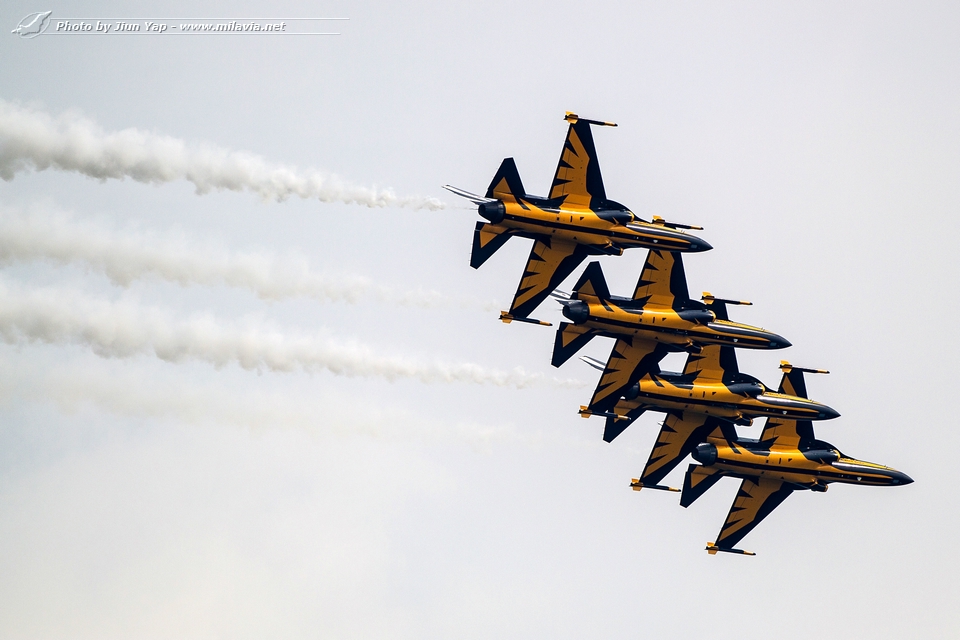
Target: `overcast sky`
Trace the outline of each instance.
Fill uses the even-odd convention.
[[[13,0],[0,7],[0,378],[0,636],[7,638],[664,638],[957,637],[958,509],[956,388],[960,179],[960,10],[955,3],[825,2],[454,3],[283,2],[187,3],[55,2],[45,5]],[[898,468],[916,481],[899,489],[834,485],[826,495],[798,491],[741,544],[757,556],[707,555],[738,486],[727,479],[686,510],[674,494],[630,491],[658,431],[658,414],[646,414],[611,445],[601,441],[602,420],[579,418],[598,375],[574,358],[558,371],[549,366],[553,329],[496,321],[515,291],[531,241],[514,238],[478,271],[468,265],[476,211],[439,187],[445,183],[482,193],[503,157],[514,156],[528,192],[546,194],[563,143],[565,110],[621,125],[594,132],[607,193],[639,214],[699,225],[715,250],[685,258],[689,289],[755,303],[731,310],[734,319],[776,331],[795,345],[785,352],[738,352],[742,370],[776,386],[780,359],[832,371],[807,381],[811,397],[835,407],[843,417],[816,426],[817,435],[852,456]],[[288,22],[291,30],[337,31],[341,35],[54,35],[57,19]],[[630,294],[646,252],[600,258],[613,293]],[[49,32],[31,40],[9,33],[26,14],[52,9]],[[583,353],[605,359],[613,343],[598,338]],[[548,301],[536,315],[557,322],[560,308]],[[339,22],[293,23],[294,18],[350,18]],[[678,487],[685,463],[667,479]]]

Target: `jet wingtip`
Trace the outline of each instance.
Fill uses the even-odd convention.
[[[755,552],[744,550],[718,546],[713,542],[708,542],[705,548],[709,555],[715,555],[719,552],[722,552],[748,556],[756,556]]]

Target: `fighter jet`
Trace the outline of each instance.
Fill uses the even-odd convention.
[[[661,248],[672,251],[705,251],[713,248],[706,241],[680,230],[700,227],[665,221],[656,215],[651,221],[643,220],[623,205],[606,197],[590,125],[617,126],[613,123],[584,119],[568,111],[564,119],[570,124],[548,198],[528,195],[525,191],[513,158],[505,158],[483,197],[448,185],[443,187],[477,205],[479,214],[490,222],[477,222],[470,265],[477,269],[512,236],[530,238],[535,241],[510,310],[501,313],[501,320],[508,323],[514,320],[546,325],[550,324],[528,316],[588,255],[621,255],[625,249],[634,247]]]
[[[759,440],[739,438],[730,423],[721,423],[692,451],[694,459],[702,464],[691,464],[686,472],[680,503],[686,508],[724,476],[740,478],[741,484],[734,502],[715,542],[709,542],[705,549],[712,555],[721,552],[750,555],[755,553],[733,547],[751,531],[795,490],[827,491],[829,484],[834,482],[875,486],[893,486],[910,484],[914,481],[905,474],[889,467],[852,458],[842,453],[833,445],[815,438],[811,421],[769,418]],[[802,381],[802,370],[795,369],[784,377],[796,375]]]
[[[614,350],[606,364],[588,357],[581,357],[585,362],[604,372],[590,405],[580,409],[581,416],[601,415],[607,418],[603,440],[610,442],[647,409],[670,413],[664,424],[666,428],[681,428],[675,422],[703,424],[709,416],[748,426],[757,417],[777,416],[786,419],[826,420],[838,417],[839,413],[825,405],[791,393],[783,388],[774,393],[755,377],[739,372],[734,347],[710,345],[702,348],[699,354],[689,354],[682,373],[660,371],[658,365],[627,389],[622,396],[609,394],[606,389],[625,380],[622,370],[635,370],[637,366],[636,352],[620,353]],[[785,361],[780,364],[783,370],[793,367]]]
[[[726,304],[752,304],[748,302],[719,299],[706,292],[701,299],[708,303],[690,299],[680,253],[650,249],[632,298],[611,296],[599,262],[590,263],[568,298],[557,292],[553,294],[563,306],[563,315],[573,323],[561,322],[556,335],[552,364],[558,368],[596,335],[618,339],[613,351],[622,355],[630,353],[630,359],[638,363],[640,369],[618,368],[617,372],[623,376],[620,384],[606,379],[608,395],[621,393],[661,360],[668,351],[686,350],[696,353],[709,344],[761,349],[778,349],[790,346],[790,342],[778,335],[759,328],[731,322],[727,316]]]
[[[697,445],[706,441],[708,436],[719,428],[733,428],[733,421],[727,417],[723,418],[707,414],[695,406],[682,409],[673,409],[668,411],[654,446],[640,478],[634,480],[632,485],[636,491],[645,488],[672,491],[679,490],[658,484],[688,455],[692,453]],[[783,360],[780,366],[783,373],[777,394],[779,398],[803,401],[808,398],[803,373],[828,373],[822,370],[798,368]],[[626,427],[610,416],[606,423],[605,439],[608,432],[618,435]],[[780,409],[776,420],[789,419],[798,415],[791,411]],[[838,415],[834,410],[825,407],[831,418]],[[749,423],[749,419],[738,418],[741,424]]]

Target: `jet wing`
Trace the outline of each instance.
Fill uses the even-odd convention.
[[[561,155],[549,195],[550,199],[563,198],[563,207],[591,210],[599,208],[606,200],[605,192],[591,130],[590,124],[617,126],[612,124],[581,119],[574,114],[568,113],[565,118],[570,124]]]
[[[781,481],[764,478],[743,478],[736,497],[716,542],[708,545],[707,550],[714,554],[718,551],[726,551],[741,552],[732,548],[791,494],[794,489],[788,484]]]
[[[815,439],[812,422],[808,420],[787,420],[772,417],[768,418],[759,440],[761,447],[767,450],[775,449],[792,450],[806,450],[814,443]]]
[[[681,255],[676,252],[650,250],[636,286],[633,298],[647,304],[671,308],[678,308],[677,302],[689,300],[689,295]]]
[[[706,441],[708,435],[718,427],[720,420],[705,415],[689,412],[669,413],[663,423],[656,442],[637,485],[644,486],[655,486],[687,456],[699,444]]]
[[[555,241],[548,239],[536,240],[529,256],[524,273],[509,312],[511,318],[526,318],[585,259],[588,254],[588,247],[572,242]]]
[[[658,364],[668,352],[666,347],[656,342],[633,337],[618,339],[610,355],[589,406],[590,411],[605,412],[614,407],[630,386],[637,382],[644,375],[650,372],[659,370]]]
[[[702,348],[699,354],[690,354],[687,359],[683,373],[692,376],[697,380],[704,381],[724,381],[729,379],[739,372],[734,347],[710,345]]]

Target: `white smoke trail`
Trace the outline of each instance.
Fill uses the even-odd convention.
[[[187,321],[173,321],[165,310],[128,303],[92,299],[73,292],[51,289],[21,292],[0,283],[0,339],[10,344],[34,342],[83,345],[102,357],[126,358],[150,352],[166,362],[198,360],[220,367],[234,363],[247,370],[286,372],[298,371],[315,372],[326,370],[336,375],[384,378],[391,381],[407,378],[429,383],[444,382],[463,382],[522,388],[538,384],[571,387],[584,386],[579,381],[548,378],[539,373],[528,373],[518,366],[510,371],[493,370],[473,363],[448,363],[380,354],[370,347],[353,341],[339,342],[316,335],[290,335],[247,323],[243,326],[220,324],[211,316],[196,317]]]
[[[370,396],[359,398],[323,389],[299,389],[286,386],[281,390],[264,389],[259,383],[238,388],[208,380],[183,381],[178,376],[90,362],[62,362],[52,369],[15,353],[6,353],[0,361],[0,409],[25,403],[53,404],[63,413],[74,414],[92,409],[127,418],[152,418],[196,425],[221,424],[258,430],[273,429],[296,429],[326,436],[363,436],[404,440],[415,438],[464,441],[475,448],[484,449],[495,443],[502,442],[540,447],[548,441],[584,445],[554,432],[548,437],[526,425],[520,430],[508,420],[493,425],[452,417],[446,413],[431,415],[430,407],[418,407],[414,412],[399,406],[371,404]]]
[[[199,195],[214,190],[249,191],[268,199],[283,200],[291,196],[377,207],[391,206],[433,209],[445,208],[445,203],[434,197],[398,196],[392,190],[371,188],[349,184],[337,176],[312,169],[301,170],[291,166],[272,164],[252,153],[225,149],[208,143],[191,143],[171,137],[132,128],[108,133],[93,121],[73,112],[66,112],[55,118],[44,112],[0,100],[0,178],[11,181],[16,173],[32,168],[39,171],[51,168],[76,172],[100,180],[129,178],[143,183],[160,184],[182,179],[193,183]]]
[[[130,231],[120,232],[87,222],[77,221],[63,212],[49,213],[37,208],[26,214],[12,208],[0,207],[0,265],[26,261],[45,260],[61,265],[78,264],[104,275],[119,286],[129,286],[134,280],[155,277],[182,285],[228,286],[246,289],[265,300],[276,300],[298,297],[355,303],[365,296],[393,304],[426,308],[459,306],[495,310],[500,307],[495,303],[448,296],[435,291],[422,289],[399,291],[383,285],[376,285],[368,278],[356,275],[319,273],[311,268],[306,257],[287,253],[282,258],[269,253],[231,252],[208,246],[192,246],[182,238],[164,237]]]

